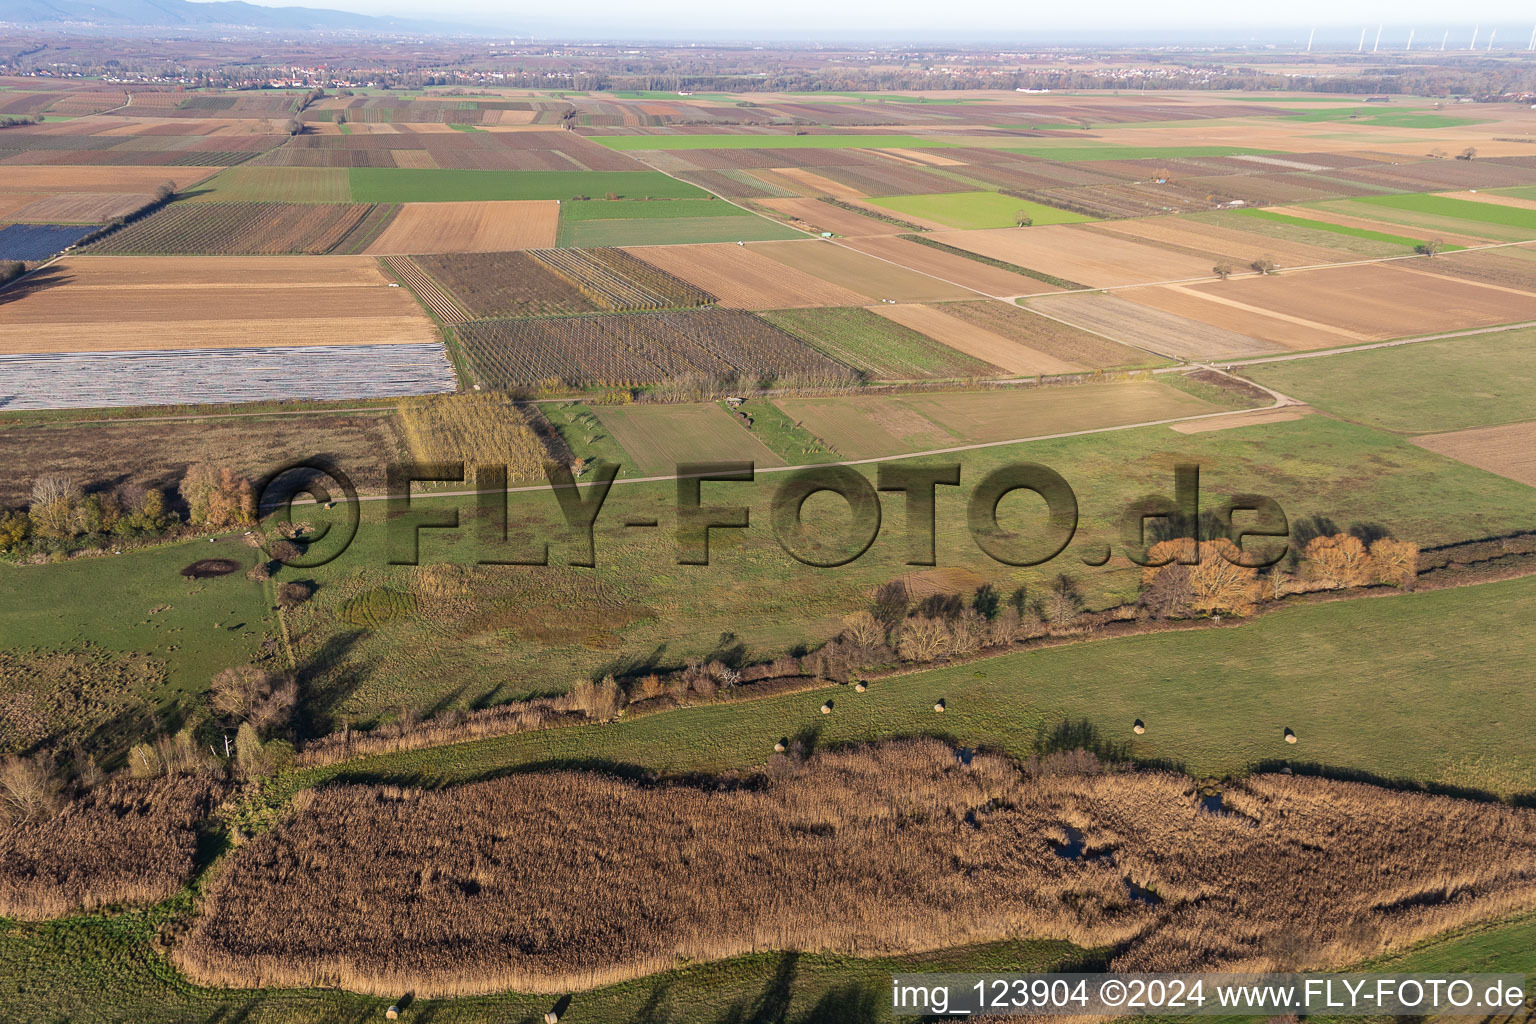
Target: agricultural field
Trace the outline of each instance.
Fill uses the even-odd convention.
[[[1203,279],[1212,275],[1209,260],[1126,239],[1109,238],[1097,232],[1068,225],[1049,225],[1024,229],[1014,228],[959,232],[935,232],[934,240],[998,260],[1061,277],[1095,288],[1124,286],[1172,280]]]
[[[626,312],[711,305],[716,297],[660,269],[624,249],[602,248],[570,251],[546,250],[523,253],[461,254],[419,258],[415,263],[450,293],[467,313],[462,319],[559,315],[601,311]]]
[[[163,256],[314,255],[355,253],[366,247],[402,209],[398,206],[367,204],[237,203],[174,203],[101,238],[89,246],[90,254],[112,256]]]
[[[1535,971],[1536,778],[1526,686],[1536,547],[1536,280],[1536,112],[1520,101],[1514,43],[1475,59],[1249,49],[1144,69],[1144,54],[1007,54],[1009,88],[967,88],[1000,70],[969,51],[886,66],[879,50],[645,45],[631,53],[496,41],[494,55],[428,34],[386,47],[341,31],[313,44],[270,33],[255,60],[229,41],[172,32],[154,59],[192,68],[179,86],[146,83],[144,41],[99,32],[34,51],[25,30],[7,60],[37,73],[0,78],[0,114],[50,118],[0,129],[0,265],[0,415],[0,734],[0,1004],[9,1020],[313,1024],[380,1019],[439,1024],[566,1019],[572,1024],[873,1024],[887,1021],[893,972],[1252,967]],[[1144,522],[1144,540],[1214,529],[1235,494],[1272,497],[1290,530],[1275,571],[1135,564],[1126,510],[1199,466],[1194,512]],[[1049,563],[1010,564],[971,529],[983,479],[1026,462],[1058,471],[1076,496],[1076,531]],[[804,466],[889,486],[892,469],[953,466],[961,484],[934,487],[932,557],[924,563],[921,496],[885,490],[869,544],[836,571],[818,566],[860,531],[845,502],[818,493],[789,530],[773,500]],[[364,499],[249,521],[246,503],[276,466],[308,455],[334,460]],[[707,566],[689,564],[679,463],[751,462],[756,478],[701,483],[712,526]],[[1035,541],[1039,496],[1014,493],[994,510],[1003,546]],[[465,462],[464,478],[416,481],[406,510],[386,499],[388,468]],[[368,70],[370,86],[268,87],[320,65]],[[1341,91],[1269,91],[1284,75]],[[507,466],[505,503],[479,486]],[[599,518],[576,527],[572,494]]]
[[[1528,421],[1493,427],[1475,428],[1447,433],[1421,436],[1414,439],[1414,443],[1429,450],[1536,488],[1536,422]]]
[[[0,355],[154,350],[398,344],[433,345],[441,340],[432,324],[404,289],[391,289],[375,261],[364,258],[251,257],[211,260],[171,257],[125,260],[72,256],[27,279],[0,304]]]
[[[559,220],[558,204],[548,201],[508,201],[504,202],[454,202],[404,203],[361,251],[371,254],[411,254],[496,252],[545,247],[555,244]]]
[[[1331,413],[1379,429],[1405,434],[1435,433],[1516,423],[1536,418],[1536,330],[1511,330],[1392,348],[1343,353],[1324,359],[1306,359],[1251,364],[1242,370],[1244,375]]]
[[[352,168],[349,172],[352,202],[388,203],[545,200],[572,200],[581,196],[600,196],[612,193],[622,199],[677,199],[704,198],[707,194],[696,187],[653,171],[493,171],[471,170]]]
[[[939,301],[977,297],[970,289],[925,275],[825,240],[762,243],[752,247],[755,252],[765,255],[787,267],[863,295],[868,299],[894,301],[897,296],[910,301]]]
[[[1001,367],[963,352],[887,316],[885,309],[845,308],[830,307],[772,311],[762,314],[764,319],[798,337],[839,362],[859,370],[878,380],[901,380],[991,376],[1003,373]]]
[[[630,463],[640,475],[673,475],[682,462],[745,461],[760,466],[779,466],[785,464],[777,455],[754,437],[749,429],[719,405],[709,403],[700,405],[674,406],[646,406],[642,405],[595,407],[592,411],[628,455]]]
[[[571,385],[594,384],[629,386],[678,379],[706,382],[742,379],[747,381],[784,379],[832,383],[853,381],[854,373],[761,319],[741,311],[724,309],[471,322],[454,327],[476,376],[488,386],[506,388],[559,380]]]
[[[821,306],[858,306],[868,303],[868,297],[843,285],[825,280],[768,256],[760,246],[710,245],[640,248],[635,254],[655,266],[716,296],[723,307],[752,310]],[[809,243],[796,243],[797,249]]]
[[[952,228],[971,229],[1018,227],[1020,217],[1026,217],[1035,225],[1078,223],[1093,220],[1088,216],[993,192],[962,192],[958,193],[882,197],[869,200],[872,204],[903,214],[908,214]]]
[[[786,398],[775,401],[780,408],[848,458],[874,458],[912,451],[939,450],[961,445],[1066,433],[1125,424],[1201,415],[1220,411],[1217,407],[1158,383],[1133,383],[893,397]]]

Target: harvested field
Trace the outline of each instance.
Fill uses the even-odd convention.
[[[101,761],[114,762],[142,735],[141,728],[151,718],[166,677],[165,662],[142,654],[113,652],[88,643],[73,649],[14,649],[0,653],[0,755],[29,755],[38,751],[60,751],[77,747]],[[25,441],[12,445],[20,430],[2,433],[9,459],[42,476],[41,466],[60,457],[55,449],[45,449],[39,465],[15,461],[27,446]],[[17,474],[14,482],[4,485],[11,493],[3,499],[6,505],[24,506],[29,499],[30,485]],[[107,479],[116,479],[119,466],[97,467],[108,472]],[[75,479],[102,479],[99,475]],[[0,811],[0,829],[6,819]]]
[[[1052,225],[1023,229],[1016,228],[958,232],[946,231],[933,234],[936,240],[1003,261],[1083,283],[1092,287],[1111,287],[1160,281],[1210,277],[1210,261],[1168,251],[1154,245],[1108,238],[1084,226]]]
[[[848,239],[844,244],[863,253],[901,265],[923,274],[970,288],[982,294],[1000,297],[1009,297],[1052,290],[1052,286],[1026,276],[969,258],[899,238],[885,237]]]
[[[117,343],[108,338],[99,352],[0,356],[0,370],[7,384],[0,394],[0,410],[76,409],[292,400],[303,399],[320,401],[411,396],[457,390],[457,380],[442,342],[371,345],[372,335],[355,344],[307,346],[287,339],[296,321],[252,322],[245,324],[213,324],[199,334],[200,338],[243,347],[124,351],[128,343],[165,344],[167,336],[133,337]],[[252,337],[259,337],[274,347],[255,347]],[[185,322],[167,326],[183,329],[196,324]],[[57,340],[60,345],[72,344],[67,335]]]
[[[294,346],[400,343],[431,344],[439,340],[436,329],[404,289],[391,289],[374,260],[358,258],[102,259],[73,256],[0,295],[0,354],[153,350],[181,348]]]
[[[383,492],[386,464],[396,458],[401,448],[390,410],[336,415],[321,411],[305,416],[206,418],[194,422],[148,419],[45,425],[13,424],[0,431],[0,445],[31,473],[68,475],[88,486],[100,481],[121,482],[174,492],[190,465],[201,462],[227,466],[248,479],[260,479],[293,453],[323,451],[335,458],[361,490]],[[14,475],[0,484],[0,506],[26,502],[30,480]],[[112,691],[128,694],[130,688],[113,678]],[[17,408],[0,400],[0,410]],[[85,675],[76,670],[70,676],[77,680]],[[217,400],[195,396],[197,402]],[[195,362],[198,354],[184,353]]]
[[[634,251],[635,255],[671,274],[717,296],[724,307],[756,310],[813,306],[857,306],[867,303],[866,296],[781,263],[760,251],[760,246],[708,245],[642,248]]]
[[[1505,247],[1491,250],[1472,250],[1450,253],[1443,253],[1432,262],[1419,262],[1414,264],[1415,269],[1467,281],[1513,288],[1536,293],[1536,249],[1521,247]]]
[[[1246,268],[1253,260],[1263,257],[1271,258],[1279,266],[1304,266],[1348,261],[1357,255],[1349,250],[1296,243],[1199,221],[1185,217],[1149,217],[1095,225],[1088,230],[1162,246],[1172,251],[1217,262],[1228,262],[1238,268]]]
[[[802,764],[780,758],[750,785],[645,784],[582,771],[533,772],[437,791],[361,786],[326,787],[300,799],[297,811],[232,855],[210,883],[203,911],[173,959],[199,985],[341,987],[387,996],[406,990],[432,997],[504,990],[567,992],[639,977],[677,964],[782,948],[860,955],[904,953],[1019,937],[1069,939],[1083,947],[1113,947],[1110,970],[1278,970],[1298,965],[1339,968],[1473,922],[1494,920],[1536,905],[1533,811],[1313,778],[1259,774],[1223,787],[1224,814],[1205,811],[1194,780],[1169,772],[1104,770],[1090,755],[1058,755],[1027,769],[990,753],[966,759],[936,740],[819,753]],[[1297,917],[1335,922],[1326,932],[1297,934]]]
[[[873,458],[955,446],[1051,435],[1133,423],[1147,422],[1219,412],[1218,408],[1160,383],[1133,382],[906,396],[842,396],[826,398],[782,398],[776,404],[847,458]]]
[[[873,235],[893,235],[908,230],[898,225],[886,222],[871,216],[865,216],[815,199],[799,198],[764,199],[760,205],[784,215],[806,230],[815,233],[826,231],[854,238]]]
[[[1213,419],[1185,421],[1171,425],[1171,429],[1181,434],[1195,434],[1297,420],[1313,412],[1305,406],[1288,406],[1280,409],[1258,410]]]
[[[1021,344],[945,312],[944,307],[902,303],[874,307],[875,312],[967,355],[999,367],[1013,375],[1056,374],[1074,372],[1083,368]]]
[[[642,475],[672,475],[680,463],[707,461],[747,461],[759,466],[781,466],[784,461],[754,437],[749,429],[716,403],[698,405],[657,405],[593,406],[593,411],[631,458]]]
[[[1536,488],[1536,421],[1492,427],[1477,428],[1449,433],[1422,436],[1414,439],[1414,444],[1456,460]]]
[[[1145,304],[1145,296],[1172,294],[1170,289],[1133,289],[1124,295],[1094,294],[1030,297],[1028,306],[1077,326],[1134,347],[1174,357],[1204,359],[1263,354],[1275,351],[1278,346],[1217,326],[1201,322],[1168,310],[1164,306]]]
[[[1163,360],[1141,349],[1123,345],[1016,305],[997,302],[974,301],[961,303],[947,303],[938,307],[949,315],[1056,359],[1087,369],[1136,368],[1160,365]]]
[[[92,255],[203,255],[210,256],[351,253],[360,236],[377,230],[380,221],[394,214],[393,207],[359,204],[208,203],[182,203],[178,201],[89,245]]]
[[[493,252],[545,247],[554,245],[559,219],[559,205],[551,201],[522,201],[518,202],[452,202],[406,203],[364,251],[371,254],[424,254],[454,252]]]
[[[860,307],[838,308],[812,308],[772,311],[761,314],[770,322],[804,340],[832,358],[881,380],[995,376],[1004,372],[1000,367],[960,352],[871,309]],[[881,307],[881,312],[894,307]]]
[[[118,780],[106,783],[67,805],[59,814],[47,820],[0,825],[0,916],[36,920],[123,903],[152,904],[174,895],[192,873],[198,848],[197,824],[211,812],[219,790],[207,780],[180,777],[147,781]]]
[[[1530,318],[1536,295],[1455,280],[1393,264],[1370,264],[1192,285],[1183,290],[1273,315],[1312,321],[1362,340],[1378,340],[1463,328],[1488,326]],[[1270,339],[1292,347],[1316,347],[1334,342],[1326,335],[1298,341],[1271,335]],[[1264,339],[1263,329],[1247,332]]]
[[[809,382],[850,382],[854,373],[757,317],[735,310],[692,310],[672,312],[473,322],[455,327],[475,374],[488,386],[504,388],[560,380],[572,385],[595,383],[617,386],[637,386],[682,378],[712,381],[781,378]]]
[[[897,299],[917,302],[975,298],[977,294],[967,289],[823,240],[759,243],[750,248],[794,269],[873,299]]]
[[[774,220],[728,207],[733,215],[619,217],[608,219],[570,219],[570,204],[563,207],[558,244],[565,247],[677,245],[790,239],[803,237],[800,232]],[[682,200],[645,204],[654,207],[670,206]],[[716,202],[715,207],[727,206]]]
[[[6,166],[0,176],[0,194],[19,192],[44,193],[102,192],[153,193],[161,184],[170,183],[181,190],[221,170],[218,166],[139,167],[33,166]]]
[[[147,194],[117,193],[80,193],[76,192],[42,196],[24,202],[7,212],[0,212],[0,218],[20,222],[59,224],[69,223],[95,225],[132,213],[150,202],[153,197]],[[24,196],[11,197],[25,200]]]

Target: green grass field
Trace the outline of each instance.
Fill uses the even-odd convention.
[[[777,737],[810,732],[822,746],[920,734],[941,736],[959,745],[1028,757],[1041,727],[1085,719],[1137,759],[1177,763],[1196,776],[1227,775],[1273,760],[1512,794],[1536,792],[1536,766],[1526,754],[1526,739],[1536,727],[1536,705],[1520,697],[1529,650],[1523,625],[1536,611],[1536,576],[1513,580],[1425,593],[1282,608],[1250,622],[1220,628],[1102,640],[1009,655],[877,681],[863,694],[833,686],[834,714],[819,715],[828,688],[741,703],[686,708],[610,725],[520,734],[463,745],[383,755],[305,774],[305,779],[395,779],[437,785],[483,777],[526,765],[593,762],[636,764],[665,773],[711,772],[764,764]],[[1145,736],[1131,734],[1136,718],[1147,723]],[[1283,742],[1285,727],[1298,735],[1296,746]],[[940,698],[947,703],[942,719],[931,710]]]
[[[1255,364],[1243,372],[1257,381],[1338,415],[1370,426],[1407,434],[1429,433],[1536,419],[1536,330],[1517,330],[1311,359]]]
[[[1359,197],[1353,202],[1485,224],[1492,224],[1512,227],[1536,234],[1536,210],[1427,194],[1403,194]]]
[[[918,332],[861,307],[832,307],[773,311],[763,314],[764,318],[805,341],[835,359],[882,380],[906,380],[928,378],[974,377],[1001,373],[998,368],[943,345]]]
[[[1278,151],[1243,147],[1221,146],[1182,146],[1142,147],[1105,144],[1090,145],[1070,140],[1060,145],[1054,140],[1047,140],[1026,146],[1016,147],[1002,147],[1007,151],[1037,156],[1055,161],[1072,162],[1111,161],[1147,159],[1166,159],[1233,156],[1240,155],[1270,155]]]
[[[643,200],[596,200],[562,203],[558,245],[570,247],[653,245],[735,241],[768,241],[803,237],[803,233],[719,199],[711,197],[700,199]]]
[[[352,168],[348,171],[353,202],[389,202],[482,201],[571,199],[578,195],[601,196],[612,193],[626,199],[703,199],[708,192],[655,171],[496,171],[378,168]]]
[[[1429,239],[1419,239],[1344,225],[1298,217],[1263,209],[1244,209],[1231,212],[1244,218],[1262,220],[1306,230],[1346,236],[1405,248],[1410,250]],[[1464,247],[1446,244],[1443,249],[1450,252]]]
[[[939,222],[959,229],[983,229],[1015,226],[1020,212],[1030,217],[1035,225],[1078,223],[1091,221],[1096,218],[993,192],[963,192],[881,197],[867,200],[873,205]]]
[[[1379,107],[1352,107],[1340,109],[1297,111],[1284,116],[1284,120],[1310,123],[1343,121],[1372,126],[1402,128],[1448,128],[1487,123],[1486,119],[1446,115],[1423,111],[1402,110],[1398,111],[1384,110]],[[1277,101],[1277,105],[1283,106],[1293,101]]]
[[[283,202],[306,203],[346,203],[351,201],[351,186],[347,168],[234,167],[218,174],[191,189],[190,202]]]
[[[951,148],[955,143],[924,136],[901,134],[871,134],[849,133],[804,135],[784,134],[747,134],[631,135],[594,137],[593,141],[619,151],[668,150],[773,149],[888,149]]]

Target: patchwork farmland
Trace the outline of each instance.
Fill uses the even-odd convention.
[[[260,48],[183,29],[127,40],[99,27],[8,47],[0,72],[0,447],[14,466],[0,497],[0,1003],[14,1020],[499,1022],[877,1024],[894,973],[1151,967],[1535,972],[1536,765],[1528,751],[1536,425],[1536,118],[1515,44],[1463,55],[1224,51],[992,53],[807,48],[553,44],[328,33],[321,44],[263,31]],[[1036,494],[976,501],[1028,463],[1052,468],[1072,486],[1076,524],[1057,559],[1016,557],[1041,538]],[[307,455],[347,475],[362,499],[272,510],[267,474]],[[1175,467],[1200,467],[1197,507],[1142,520],[1141,547],[1200,537],[1198,562],[1140,565],[1132,503],[1186,494]],[[688,540],[686,462],[751,462],[756,477],[700,482],[709,539],[709,566],[681,564]],[[1282,508],[1287,535],[1241,538],[1273,564],[1234,565],[1223,534],[1263,519],[1231,499],[1260,493]],[[402,507],[385,499],[400,463],[448,464]],[[938,470],[932,505],[896,486]],[[805,495],[803,467],[846,493]],[[142,68],[190,68],[175,85]]]

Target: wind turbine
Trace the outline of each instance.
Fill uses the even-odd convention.
[[[1443,35],[1441,51],[1442,53],[1446,50],[1448,39],[1448,28]]]
[[[1310,53],[1312,51],[1313,41],[1315,37],[1315,28],[1314,26],[1310,32],[1306,52]],[[1533,29],[1533,48],[1536,48],[1536,29]]]
[[[1407,43],[1406,50],[1410,52],[1413,43],[1415,32],[1417,30],[1411,29],[1410,32]]]
[[[1528,50],[1536,51],[1536,27],[1533,27],[1533,30],[1530,42],[1528,45]]]
[[[1357,47],[1357,52],[1363,52],[1363,44],[1366,32],[1366,30],[1363,26],[1361,33],[1359,43]]]
[[[1494,44],[1494,40],[1496,36],[1497,29],[1496,28],[1491,31],[1487,47],[1487,52],[1491,52]]]
[[[1378,30],[1373,47],[1373,53],[1378,52],[1382,31],[1382,26],[1378,25]]]
[[[1475,27],[1473,36],[1468,48],[1469,50],[1475,50],[1476,41],[1480,31],[1480,25],[1475,26]]]

